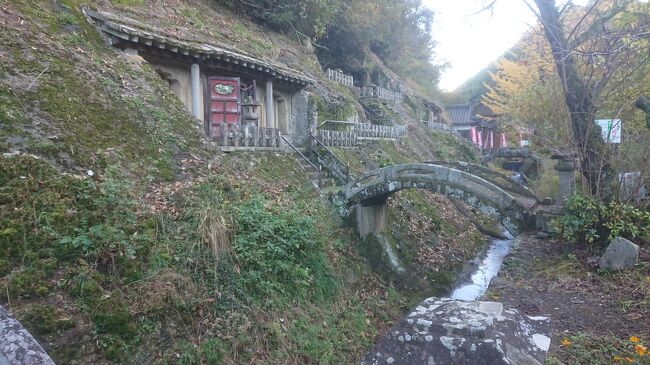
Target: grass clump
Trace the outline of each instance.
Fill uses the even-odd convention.
[[[234,240],[233,247],[242,269],[242,280],[245,286],[260,299],[275,294],[297,297],[304,296],[308,291],[319,295],[330,294],[334,285],[323,256],[321,247],[317,241],[311,220],[296,211],[284,211],[270,207],[265,207],[261,199],[255,198],[238,209],[236,217],[236,223],[238,234]]]
[[[621,339],[614,336],[595,336],[581,332],[572,333],[560,339],[560,347],[555,351],[556,355],[551,357],[546,361],[550,364],[556,364],[563,360],[576,364],[635,364],[639,365],[650,364],[650,358],[648,350],[643,339],[635,335],[631,335],[626,339]]]
[[[18,318],[25,326],[33,331],[37,335],[49,334],[57,330],[57,322],[58,316],[56,308],[52,305],[46,304],[32,304],[20,309],[18,313]]]
[[[139,279],[147,262],[152,241],[144,232],[143,220],[136,216],[135,189],[115,168],[109,168],[102,181],[61,174],[44,161],[22,155],[10,158],[0,157],[0,225],[2,229],[0,258],[15,268],[0,280],[6,288],[0,295],[8,301],[42,297],[64,288],[74,297],[82,310],[92,320],[99,345],[107,357],[116,360],[122,359],[130,345],[136,343],[137,331],[133,326],[133,320],[119,291],[111,290],[127,281]],[[51,334],[56,328],[47,321],[52,311],[45,307],[35,307],[26,316],[41,335]],[[58,271],[58,281],[51,280]]]
[[[359,304],[351,306],[345,313],[315,313],[303,314],[293,321],[288,331],[291,338],[295,341],[300,353],[315,362],[322,364],[340,364],[341,354],[357,352],[372,345],[372,341],[376,333],[372,330],[364,309]],[[363,336],[352,343],[349,338],[353,336]],[[349,347],[358,347],[353,350]],[[319,321],[313,321],[316,317]]]

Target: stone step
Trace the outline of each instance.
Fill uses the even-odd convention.
[[[292,155],[294,158],[305,171],[316,171],[312,165],[308,162],[303,159],[298,153],[293,152]]]
[[[306,171],[305,174],[308,177],[313,180],[317,180],[319,176],[324,176],[324,174],[321,175],[321,173],[317,171],[313,171],[313,170],[311,171]]]
[[[303,160],[301,161],[299,161],[299,163],[304,170],[311,171],[317,171],[312,165],[307,162]]]
[[[337,185],[337,181],[333,178],[328,176],[327,171],[321,171],[317,170],[308,162],[303,159],[299,154],[294,151],[291,154],[300,165],[303,169],[305,174],[315,187],[319,189],[327,189],[335,187]]]
[[[336,185],[336,181],[334,179],[330,178],[324,178],[320,180],[320,188],[326,188],[331,187]]]

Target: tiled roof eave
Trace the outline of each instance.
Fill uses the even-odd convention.
[[[150,47],[155,47],[183,55],[197,58],[214,59],[237,65],[265,73],[276,79],[303,85],[314,84],[313,80],[297,71],[275,65],[271,65],[266,62],[241,54],[226,50],[215,45],[198,43],[189,41],[182,41],[127,25],[116,22],[101,13],[84,9],[85,14],[95,21],[100,23],[100,29],[104,32],[120,39]]]

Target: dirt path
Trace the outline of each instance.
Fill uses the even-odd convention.
[[[647,250],[641,249],[641,264],[633,270],[614,274],[598,274],[596,266],[599,250],[573,247],[565,242],[549,238],[542,238],[532,233],[524,233],[519,238],[518,243],[506,259],[498,277],[494,278],[484,299],[501,301],[508,306],[516,308],[528,315],[535,316],[543,315],[552,317],[554,336],[547,364],[606,364],[617,363],[619,355],[624,362],[626,356],[634,360],[634,344],[629,341],[630,336],[636,336],[647,345],[650,341],[650,255]],[[650,357],[646,355],[638,364],[650,364]]]

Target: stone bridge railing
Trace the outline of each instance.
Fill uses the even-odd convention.
[[[491,182],[470,173],[449,167],[427,163],[410,163],[390,166],[368,172],[346,185],[344,191],[349,204],[374,202],[378,199],[384,199],[388,196],[400,190],[411,188],[427,188],[432,187],[437,190],[439,185],[446,185],[473,193],[479,198],[487,200],[499,208],[505,210],[513,205],[519,205],[514,196]]]
[[[442,161],[431,161],[425,163],[436,165],[445,166],[466,172],[480,177],[511,193],[518,195],[520,198],[524,198],[532,200],[536,202],[537,198],[530,189],[520,184],[503,174],[484,166],[458,161],[454,162]]]
[[[0,305],[0,365],[25,365],[29,364],[48,365],[54,365],[53,361],[45,351],[29,332],[7,311]]]
[[[537,200],[514,194],[479,176],[450,167],[428,163],[412,163],[389,166],[369,172],[350,182],[343,188],[343,194],[348,206],[356,210],[357,229],[362,236],[385,228],[385,203],[388,197],[398,191],[406,189],[424,189],[443,194],[460,199],[488,214],[497,213],[509,218],[523,227],[527,227],[533,224],[532,208],[537,204]]]

